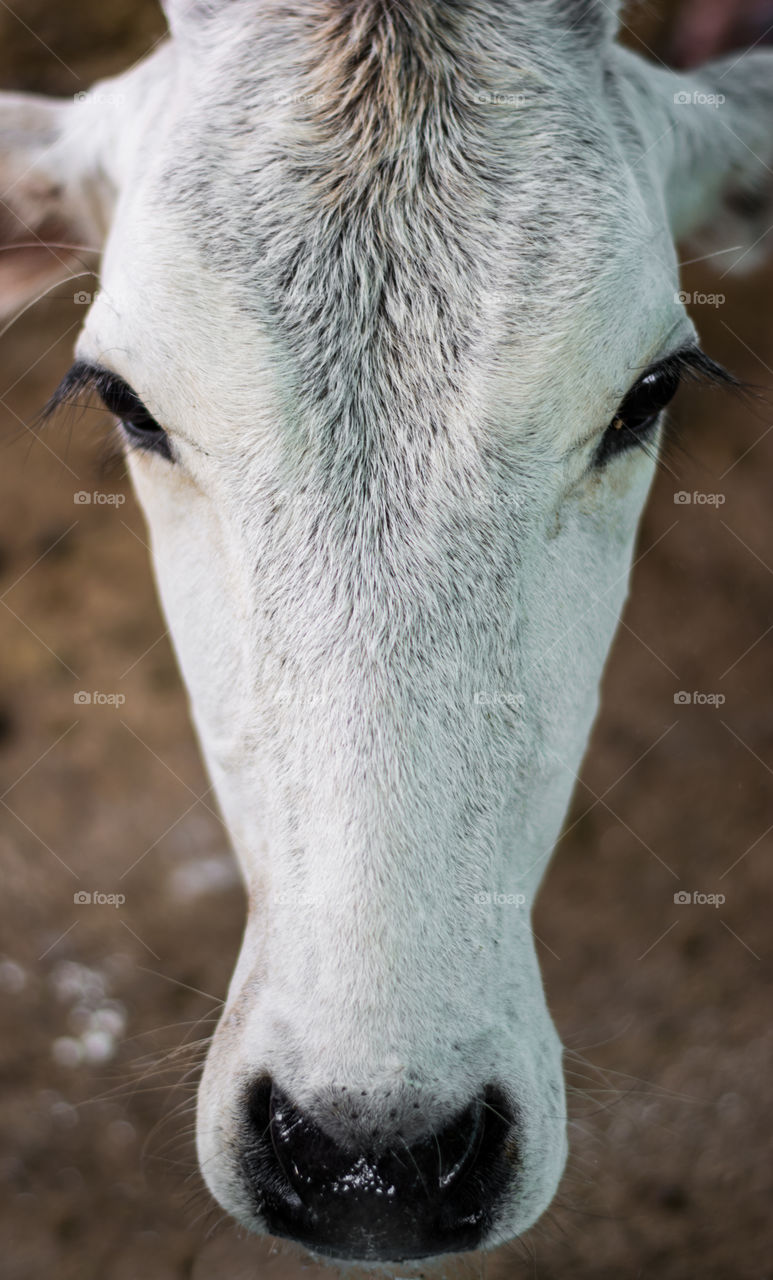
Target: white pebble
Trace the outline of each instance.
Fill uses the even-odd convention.
[[[59,1065],[67,1067],[74,1067],[79,1065],[83,1057],[83,1051],[80,1041],[71,1037],[60,1037],[53,1042],[52,1049],[52,1056]]]
[[[126,1028],[127,1018],[125,1008],[116,1002],[102,1007],[92,1012],[89,1018],[89,1030],[103,1031],[115,1038],[122,1036]]]
[[[72,961],[62,961],[52,970],[51,981],[57,995],[62,1000],[75,1000],[96,1001],[104,995],[104,979],[100,973],[85,966]]]
[[[65,1128],[73,1128],[77,1126],[79,1122],[79,1116],[75,1107],[63,1100],[59,1100],[51,1106],[50,1111],[55,1120]]]
[[[5,959],[0,962],[0,989],[16,995],[25,989],[27,982],[27,973],[16,961]]]
[[[85,1061],[92,1063],[101,1063],[109,1061],[115,1054],[116,1045],[114,1037],[107,1031],[99,1030],[89,1030],[80,1039]]]

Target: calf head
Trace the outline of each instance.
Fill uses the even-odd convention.
[[[0,100],[0,301],[9,311],[72,269],[77,246],[104,246],[100,285],[59,400],[93,385],[120,422],[132,476],[150,528],[155,569],[203,749],[243,873],[250,905],[241,953],[201,1083],[197,1130],[201,1167],[214,1196],[242,1223],[339,1258],[396,1260],[495,1245],[524,1231],[551,1202],[565,1162],[566,1122],[560,1044],[545,1006],[529,912],[565,813],[597,704],[599,679],[625,597],[637,525],[652,477],[663,411],[687,373],[716,376],[679,301],[675,237],[742,223],[750,247],[768,225],[773,159],[773,60],[758,53],[684,77],[646,64],[617,45],[608,5],[589,0],[515,3],[362,0],[236,0],[220,5],[170,3],[171,39],[136,69],[69,104],[7,95]]]

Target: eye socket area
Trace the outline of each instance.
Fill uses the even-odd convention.
[[[122,379],[107,371],[99,370],[91,381],[93,386],[108,411],[119,419],[121,429],[129,444],[146,452],[156,453],[169,461],[173,460],[169,439],[165,431],[152,416],[137,395]]]
[[[43,422],[47,421],[64,409],[82,410],[87,406],[89,394],[96,392],[106,409],[119,420],[121,433],[127,444],[134,448],[160,456],[171,462],[175,460],[169,436],[163,427],[154,419],[136,393],[121,377],[103,366],[80,360],[75,363],[59,385],[40,415]]]
[[[593,465],[597,468],[603,466],[615,456],[634,447],[645,449],[654,432],[664,411],[673,400],[684,381],[690,378],[703,384],[741,389],[741,385],[734,376],[710,358],[696,345],[688,345],[645,371],[627,394],[607,428],[595,454]]]
[[[675,397],[682,383],[683,371],[676,362],[668,361],[646,372],[628,393],[608,427],[601,442],[594,461],[596,466],[604,465],[613,456],[646,442],[655,430],[662,414]]]

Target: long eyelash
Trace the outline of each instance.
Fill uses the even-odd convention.
[[[682,382],[690,382],[732,390],[750,397],[760,394],[765,390],[740,379],[709,356],[697,346],[689,345],[677,351],[654,366],[648,366],[639,370],[642,377],[649,373],[659,372],[677,374]]]
[[[52,418],[64,410],[70,409],[79,415],[91,408],[107,413],[114,419],[122,419],[121,413],[117,411],[116,397],[126,401],[132,412],[123,419],[123,432],[111,433],[111,438],[120,440],[124,447],[158,455],[170,462],[174,462],[174,455],[167,434],[152,418],[134,392],[114,373],[78,360],[70,369],[38,416],[36,427],[46,426]],[[141,438],[141,429],[134,420],[133,414],[141,415],[148,432],[148,439]],[[101,404],[92,401],[94,393],[100,398]],[[149,434],[152,427],[152,440]]]
[[[732,388],[738,391],[750,392],[752,388],[742,382],[698,347],[691,346],[677,352],[666,360],[662,366],[666,370],[680,373],[682,378],[711,385]]]
[[[737,377],[697,347],[690,347],[672,357],[676,362],[684,380],[708,388],[715,387],[732,392],[748,402],[762,400],[767,390]],[[676,466],[688,463],[696,466],[697,461],[685,438],[685,422],[678,419],[674,413],[667,413],[657,463],[673,474],[670,463]]]
[[[98,390],[98,381],[97,372],[94,367],[80,360],[71,367],[38,415],[39,425],[45,425],[58,413],[66,409],[85,410],[90,407],[90,399],[82,400],[83,395],[89,396]]]

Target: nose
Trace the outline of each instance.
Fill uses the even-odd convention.
[[[446,1124],[406,1141],[395,1130],[369,1128],[367,1143],[342,1143],[323,1129],[318,1119],[299,1110],[269,1077],[254,1083],[247,1097],[247,1121],[241,1168],[268,1232],[292,1240],[315,1252],[342,1260],[399,1262],[480,1248],[496,1215],[500,1199],[512,1186],[518,1161],[512,1112],[501,1090],[491,1085]]]

